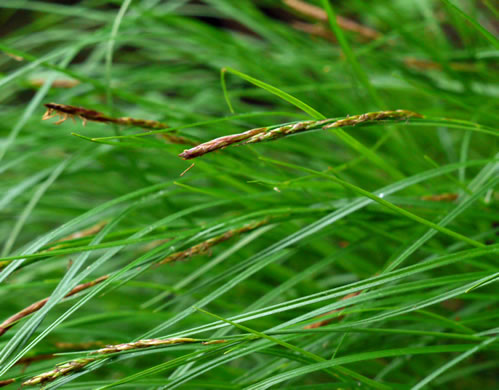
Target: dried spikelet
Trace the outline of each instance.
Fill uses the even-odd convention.
[[[140,248],[140,252],[147,252],[171,240],[171,238],[167,238],[165,239],[160,239],[152,241],[144,245]]]
[[[0,324],[0,336],[4,334],[8,329],[15,325],[18,321],[27,316],[41,309],[47,302],[49,298],[47,297],[30,305],[17,313],[13,315]],[[73,288],[65,297],[69,297],[78,293],[84,290],[94,286],[106,280],[110,276],[106,275],[86,283],[81,284]]]
[[[327,319],[317,322],[311,324],[304,327],[304,329],[313,329],[328,325],[331,322],[335,319],[341,320],[342,316],[338,316],[340,317],[331,318]],[[320,314],[319,318],[321,317],[328,316],[334,313],[341,312],[344,308],[342,307],[321,315]],[[345,297],[341,298],[341,300],[345,300],[356,296],[360,294],[360,290],[359,292],[352,293],[345,296]]]
[[[422,195],[421,200],[429,201],[444,202],[451,202],[457,199],[458,198],[458,194],[454,193],[442,193],[444,194],[430,195],[423,196]]]
[[[308,34],[320,37],[332,42],[336,42],[336,38],[330,29],[326,28],[323,24],[314,24],[306,23],[298,21],[294,21],[291,25],[294,29],[304,32],[308,33]]]
[[[327,13],[322,9],[311,4],[298,0],[284,0],[285,4],[296,11],[304,15],[324,23],[328,21]],[[367,39],[378,39],[381,35],[378,31],[360,24],[350,19],[341,16],[337,16],[336,19],[339,27],[345,30],[355,32]]]
[[[13,378],[9,379],[0,381],[0,387],[4,387],[15,382],[17,380]]]
[[[50,371],[43,373],[23,382],[23,386],[30,386],[40,384],[42,384],[53,381],[58,378],[81,369],[91,362],[95,360],[94,358],[89,358],[85,359],[79,359],[75,360],[56,366],[56,368]]]
[[[423,115],[412,111],[398,110],[372,112],[359,115],[350,116],[342,120],[327,119],[316,121],[313,120],[305,121],[274,128],[266,127],[253,129],[242,133],[220,137],[183,151],[179,156],[184,159],[190,159],[198,157],[210,152],[236,144],[248,144],[275,140],[289,135],[320,128],[325,130],[338,127],[354,126],[366,122],[373,122],[387,120],[406,120],[412,118],[423,118]]]
[[[256,129],[249,130],[243,133],[232,135],[220,137],[197,146],[188,150],[186,150],[179,155],[182,159],[190,159],[201,156],[205,154],[216,150],[221,149],[233,144],[247,139],[254,135],[264,132],[268,129],[266,128],[258,128]]]
[[[63,238],[58,240],[57,242],[69,241],[70,240],[86,237],[97,233],[103,229],[109,221],[102,221],[95,224],[95,225],[88,228],[71,234]],[[48,251],[50,251],[58,249],[64,246],[60,244],[49,248]]]
[[[80,81],[76,80],[68,80],[60,79],[58,80],[54,80],[51,85],[52,88],[70,89],[80,84]],[[47,81],[44,79],[33,79],[28,82],[33,86],[36,87],[40,87]]]
[[[167,142],[168,143],[183,144],[194,145],[198,145],[199,143],[189,139],[185,137],[180,136],[169,133],[159,133],[155,136],[159,139]]]
[[[399,119],[420,118],[424,118],[421,114],[414,112],[406,110],[399,110],[392,111],[383,111],[367,113],[351,116],[341,120],[336,121],[323,127],[324,130],[332,128],[350,126],[354,126],[361,123],[371,121],[379,121],[387,119]]]
[[[52,353],[50,354],[41,354],[33,356],[24,357],[18,360],[15,364],[16,365],[29,365],[35,362],[50,360],[56,358],[57,356],[58,355]]]
[[[97,111],[87,109],[80,107],[73,106],[54,103],[48,103],[44,104],[47,109],[41,120],[47,120],[59,115],[60,119],[54,124],[61,124],[69,118],[74,119],[75,115],[76,116],[83,120],[83,125],[85,125],[87,121],[104,122],[113,122],[112,119],[107,117],[103,114]]]
[[[199,342],[199,340],[191,338],[171,338],[169,339],[148,339],[140,340],[135,342],[125,343],[113,345],[109,345],[92,353],[95,354],[105,354],[116,353],[131,350],[161,346],[166,345],[180,344],[191,343]]]
[[[413,69],[424,70],[442,70],[442,64],[427,60],[423,60],[411,57],[404,58],[404,64],[408,67]],[[459,62],[452,62],[447,65],[453,70],[463,72],[476,72],[477,68],[475,64],[471,63]]]
[[[93,341],[91,342],[72,343],[68,342],[55,342],[55,344],[56,348],[64,350],[76,350],[89,349],[97,347],[102,347],[106,345],[107,344],[101,341]]]
[[[138,349],[151,348],[159,346],[192,343],[200,343],[204,345],[218,344],[227,342],[227,340],[214,340],[205,342],[199,339],[187,338],[170,338],[168,339],[147,339],[134,342],[114,345],[110,345],[93,352],[94,355],[103,355]],[[53,381],[60,377],[71,373],[80,370],[90,363],[99,358],[96,357],[89,357],[87,358],[77,359],[58,365],[55,369],[38,375],[24,382],[23,385],[26,386],[41,384]]]
[[[227,231],[221,235],[214,237],[194,246],[187,249],[183,251],[177,252],[168,256],[162,260],[157,263],[157,265],[161,265],[174,262],[185,260],[193,256],[198,255],[206,254],[213,246],[230,239],[235,236],[255,229],[269,222],[268,218],[263,220],[259,221],[248,224],[240,228]]]
[[[121,117],[115,118],[107,116],[100,112],[93,110],[75,106],[53,103],[44,104],[47,109],[41,120],[47,120],[57,116],[61,119],[55,122],[56,125],[63,123],[68,119],[80,118],[85,126],[86,122],[89,121],[104,123],[112,123],[127,126],[135,126],[148,129],[156,130],[167,129],[169,126],[158,121],[132,118],[130,117]],[[165,134],[161,137],[171,143],[182,144],[197,145],[197,143],[184,137],[179,136],[172,134]]]
[[[24,60],[24,58],[20,56],[7,52],[4,51],[5,54],[9,57],[15,60],[16,61],[20,62]]]

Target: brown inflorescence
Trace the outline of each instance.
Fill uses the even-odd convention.
[[[113,345],[109,345],[94,352],[94,354],[108,354],[137,349],[148,348],[157,346],[168,345],[183,343],[192,343],[199,342],[199,340],[191,338],[172,338],[170,339],[148,339],[140,340],[135,342],[125,343]]]
[[[350,116],[344,119],[336,121],[323,127],[323,129],[327,129],[339,127],[352,126],[365,122],[386,120],[387,119],[403,119],[403,120],[411,118],[424,118],[421,114],[407,110],[397,109],[399,110],[387,111],[383,111],[366,113],[358,115]]]
[[[186,160],[201,156],[207,153],[220,149],[222,149],[228,146],[245,140],[257,134],[265,132],[268,128],[258,128],[256,129],[252,129],[242,133],[225,136],[217,138],[207,142],[201,144],[195,147],[188,150],[184,150],[179,156]]]
[[[65,237],[58,240],[56,241],[59,242],[68,241],[81,238],[87,237],[95,234],[102,230],[106,225],[107,225],[108,221],[102,221],[88,228],[71,234]],[[48,251],[50,251],[58,249],[64,246],[62,244],[58,244],[49,248]]]
[[[200,343],[203,345],[220,344],[228,341],[223,339],[219,340],[203,341],[198,339],[188,338],[170,338],[168,339],[145,339],[134,342],[112,345],[100,349],[91,353],[95,355],[104,355],[126,351],[146,348],[150,348],[167,345],[194,343]],[[85,358],[77,359],[58,365],[55,369],[38,375],[24,382],[23,385],[26,386],[41,384],[53,381],[60,377],[82,369],[90,363],[98,359],[98,357],[89,357]]]
[[[91,341],[89,342],[81,342],[77,343],[67,342],[55,342],[55,347],[62,350],[74,350],[89,349],[97,347],[101,347],[106,345],[109,343],[105,343],[102,341]]]
[[[72,88],[80,84],[81,83],[77,80],[72,80],[58,79],[60,80],[56,80],[52,81],[51,86],[53,88],[58,88],[67,89]],[[30,84],[35,87],[41,87],[47,81],[44,79],[32,79],[31,81],[30,79]]]
[[[16,323],[23,318],[41,309],[47,302],[49,298],[48,297],[34,303],[8,318],[4,322],[0,324],[0,336],[2,335],[10,328]],[[107,279],[110,276],[106,275],[94,280],[86,283],[81,284],[72,289],[65,297],[69,297],[98,284]]]
[[[411,68],[425,71],[430,70],[436,70],[441,71],[443,68],[442,64],[428,60],[423,59],[419,59],[411,57],[404,58],[404,63],[407,67]],[[447,65],[454,71],[467,72],[476,72],[477,68],[476,64],[472,63],[460,62],[451,62]]]
[[[1,380],[0,383],[0,387],[4,387],[9,385],[15,382],[17,380],[13,378],[10,379],[5,380]]]
[[[79,370],[84,367],[91,362],[95,360],[94,358],[87,358],[85,359],[79,359],[75,360],[56,366],[56,368],[50,371],[43,373],[23,382],[23,386],[29,386],[33,385],[42,384],[53,381],[60,377]]]
[[[315,130],[321,128],[325,130],[340,127],[353,126],[364,123],[388,120],[406,120],[412,118],[423,118],[423,115],[411,111],[399,109],[366,113],[352,116],[338,120],[333,118],[321,120],[312,120],[299,122],[278,127],[266,127],[253,129],[242,133],[220,137],[183,151],[179,156],[185,160],[195,158],[216,150],[221,149],[234,144],[246,144],[276,140],[276,139],[290,135],[310,130]]]
[[[41,120],[47,120],[53,118],[54,116],[58,116],[61,118],[54,124],[61,124],[69,118],[74,119],[75,115],[76,116],[83,120],[83,125],[85,125],[87,121],[116,123],[116,121],[111,118],[106,116],[102,113],[97,111],[75,106],[55,103],[46,103],[45,106],[47,109]]]
[[[128,117],[123,117],[115,118],[107,116],[100,112],[86,108],[69,105],[53,103],[44,104],[47,110],[42,118],[44,121],[58,115],[62,118],[55,124],[60,124],[69,118],[73,119],[75,116],[82,119],[84,126],[87,121],[91,121],[105,123],[114,123],[124,125],[131,125],[153,129],[165,129],[169,127],[167,125],[157,121],[150,120],[136,119]]]
[[[332,322],[335,319],[340,320],[343,316],[339,316],[334,318],[330,318],[313,323],[304,327],[304,329],[313,329],[325,326]],[[342,308],[339,308],[323,314],[318,317],[321,317],[328,316],[342,311],[345,307],[340,307]],[[356,296],[359,295],[361,291],[357,292],[355,292],[347,295],[342,298],[341,299],[341,300],[345,300]]]
[[[337,42],[335,35],[331,31],[331,30],[322,24],[316,24],[306,23],[299,21],[294,21],[291,25],[294,29],[305,32],[311,35],[320,37],[332,42]]]
[[[422,200],[430,201],[443,202],[452,202],[458,198],[458,194],[454,193],[444,193],[442,194],[430,195],[426,195],[421,197]]]
[[[328,21],[328,15],[323,9],[308,3],[298,0],[283,0],[286,5],[304,15],[324,23]],[[369,27],[363,25],[353,20],[338,15],[336,18],[339,27],[347,31],[355,32],[367,39],[373,40],[381,37],[381,34],[377,31]]]
[[[268,223],[268,218],[260,221],[254,222],[237,229],[230,230],[220,235],[207,240],[201,243],[191,247],[186,250],[174,253],[168,256],[156,264],[160,265],[184,260],[193,256],[207,253],[211,247],[215,245],[230,239],[235,236],[255,229],[267,223]]]
[[[115,118],[107,116],[100,112],[86,108],[69,105],[54,103],[44,104],[47,109],[41,120],[46,120],[58,116],[61,118],[54,124],[60,124],[69,119],[74,119],[76,117],[82,119],[84,126],[88,120],[89,121],[104,123],[111,123],[128,126],[135,126],[148,129],[156,130],[167,129],[169,126],[158,121],[132,118],[130,117],[121,117]],[[163,134],[162,138],[172,143],[181,144],[197,145],[197,143],[184,137],[171,134]]]

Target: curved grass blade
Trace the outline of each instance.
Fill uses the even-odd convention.
[[[455,12],[470,23],[474,28],[478,31],[497,49],[499,49],[499,40],[492,34],[476,21],[476,20],[465,13],[459,8],[449,0],[440,0],[451,8]]]
[[[222,79],[227,71],[228,72],[237,76],[273,94],[286,101],[305,112],[315,119],[325,119],[326,117],[310,106],[300,100],[289,94],[273,86],[236,70],[229,67],[222,68]],[[226,100],[229,107],[232,107],[230,101]],[[228,95],[226,97],[228,100]]]

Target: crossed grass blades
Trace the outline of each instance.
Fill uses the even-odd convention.
[[[269,217],[262,220],[253,222],[236,229],[229,230],[222,234],[206,240],[187,249],[169,255],[155,264],[160,265],[175,263],[175,262],[184,261],[194,256],[209,254],[212,247],[218,244],[231,239],[236,236],[246,233],[269,223]],[[22,319],[42,308],[47,302],[49,298],[45,298],[28,306],[24,309],[5,320],[0,325],[0,336]],[[110,275],[104,275],[94,280],[79,285],[72,289],[64,298],[70,297],[96,285],[108,279]],[[94,226],[81,232],[74,233],[69,236],[58,241],[63,242],[76,238],[87,237],[92,235],[102,229],[106,222],[101,222]],[[59,249],[61,244],[49,247],[48,252]],[[158,245],[163,242],[160,242],[153,245]]]

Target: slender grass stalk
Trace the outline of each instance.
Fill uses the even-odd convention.
[[[419,390],[421,389],[440,375],[447,370],[451,368],[463,360],[467,358],[481,349],[494,342],[499,338],[497,337],[492,337],[484,341],[478,345],[465,352],[461,354],[444,365],[438,369],[411,388],[411,390]]]
[[[440,0],[443,2],[456,12],[459,15],[466,20],[475,28],[497,49],[499,49],[499,39],[491,33],[480,24],[473,18],[468,15],[459,8],[449,0]]]
[[[321,3],[326,12],[331,29],[337,38],[343,52],[352,69],[355,76],[363,87],[369,94],[369,95],[378,108],[382,109],[386,107],[386,104],[376,90],[365,71],[358,61],[355,54],[338,24],[336,14],[331,5],[329,0],[321,0]]]
[[[257,79],[235,69],[228,67],[221,68],[221,83],[224,90],[224,96],[232,114],[234,111],[229,99],[229,95],[226,89],[225,76],[227,72],[237,76],[258,87],[262,88],[270,93],[275,95],[301,109],[315,119],[325,119],[326,117],[321,113],[306,103],[284,91],[274,86]]]
[[[112,109],[113,105],[112,94],[111,90],[112,76],[112,71],[113,53],[117,35],[121,23],[132,1],[133,0],[124,0],[113,22],[106,50],[106,54],[105,58],[106,64],[105,63],[106,75],[106,82],[107,86],[106,91],[106,98],[108,106]]]

